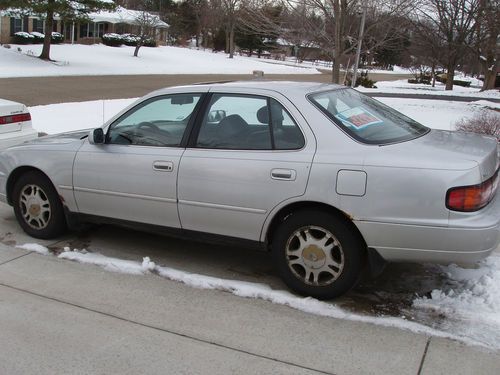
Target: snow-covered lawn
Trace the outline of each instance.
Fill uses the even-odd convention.
[[[134,101],[136,99],[118,99],[114,100],[105,100],[58,104],[30,107],[33,125],[38,131],[50,134],[97,127]],[[465,117],[471,117],[481,108],[497,105],[487,101],[469,103],[435,100],[390,98],[378,98],[383,102],[423,124],[432,128],[450,130],[457,121]]]
[[[480,86],[470,87],[464,87],[456,85],[455,84],[452,91],[446,91],[444,84],[437,82],[435,87],[423,84],[411,84],[406,81],[408,80],[397,80],[395,81],[380,81],[376,83],[377,88],[373,89],[361,87],[356,88],[360,91],[366,93],[383,93],[406,94],[435,95],[471,97],[490,98],[500,99],[500,90],[497,89],[480,92]],[[477,83],[476,79],[473,83]]]
[[[41,52],[42,45],[11,45],[10,49],[0,48],[0,78],[15,77],[88,75],[123,75],[146,74],[252,74],[252,70],[260,70],[267,74],[319,74],[314,67],[297,67],[280,64],[268,64],[261,60],[239,56],[229,59],[226,54],[185,48],[174,47],[140,48],[139,57],[133,57],[134,47],[127,46],[117,47],[109,47],[101,44],[97,45],[62,44],[51,46],[51,57],[56,62],[47,62],[36,58]]]
[[[195,288],[218,290],[230,293],[240,297],[260,299],[316,315],[399,328],[422,334],[455,339],[470,344],[484,346],[500,350],[500,256],[494,255],[478,264],[477,269],[464,269],[454,265],[439,268],[446,278],[446,285],[441,289],[433,290],[430,297],[415,297],[412,310],[431,310],[441,316],[435,323],[413,318],[409,320],[404,316],[373,316],[351,312],[333,303],[323,302],[309,297],[303,298],[283,290],[274,290],[265,284],[226,279],[192,273],[164,266],[158,265],[146,256],[140,261],[125,260],[106,256],[101,254],[65,247],[61,253],[55,255],[59,258],[99,266],[108,271],[139,275],[155,274],[161,277],[182,283]],[[17,247],[45,255],[53,254],[46,247],[36,244],[26,244]],[[430,265],[429,270],[435,269],[437,266]]]

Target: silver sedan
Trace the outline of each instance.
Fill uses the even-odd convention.
[[[83,222],[109,222],[157,228],[165,233],[177,232],[198,239],[224,239],[228,241],[255,245],[272,251],[278,272],[289,287],[301,294],[322,298],[332,298],[348,291],[364,272],[378,273],[386,261],[471,262],[488,256],[498,245],[500,238],[500,200],[497,196],[499,160],[497,140],[479,135],[431,130],[377,101],[346,87],[309,83],[252,81],[183,86],[156,91],[135,102],[99,128],[88,131],[49,136],[8,149],[0,154],[0,199],[12,205],[19,223],[26,232],[35,238],[52,238]]]

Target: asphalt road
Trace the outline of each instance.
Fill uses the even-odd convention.
[[[0,97],[2,98],[21,102],[29,106],[104,99],[114,99],[140,97],[153,90],[169,86],[205,82],[233,80],[245,80],[252,79],[252,75],[139,75],[117,76],[75,76],[53,77],[7,78],[0,80]],[[265,79],[285,80],[314,81],[327,83],[331,81],[331,76],[328,74],[298,75],[266,75]],[[395,80],[407,77],[407,75],[381,74],[372,74],[374,80]]]
[[[234,80],[245,80],[252,79],[252,75],[139,75],[117,76],[80,76],[46,77],[12,78],[0,79],[0,98],[21,102],[29,106],[107,99],[115,99],[139,97],[154,90],[170,86],[195,83]],[[375,97],[392,97],[417,99],[421,98],[437,100],[448,100],[468,102],[484,99],[484,98],[412,94],[366,93]],[[265,79],[282,80],[314,81],[328,83],[331,79],[329,74],[319,74],[315,75],[267,75]],[[381,74],[373,73],[369,76],[376,81],[404,79],[409,75],[391,74]],[[487,99],[491,101],[500,103],[500,99]]]

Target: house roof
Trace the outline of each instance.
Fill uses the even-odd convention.
[[[138,25],[138,19],[146,17],[151,20],[156,28],[170,28],[169,24],[161,20],[158,15],[147,12],[127,9],[120,6],[114,11],[108,11],[104,10],[97,12],[92,12],[87,15],[94,23],[105,22],[115,24],[121,23],[125,24]],[[0,10],[0,16],[7,16],[18,15],[22,16],[26,15],[26,12],[20,9],[9,8],[5,10]],[[30,15],[30,17],[39,18],[39,15]],[[113,2],[109,0],[100,0],[103,2]],[[61,19],[57,15],[53,19]]]
[[[146,12],[134,10],[127,9],[120,6],[114,11],[103,11],[91,13],[89,15],[93,22],[106,22],[114,24],[122,23],[135,25],[139,23],[137,20],[141,18],[145,15],[151,19],[154,23],[156,28],[169,28],[169,24],[168,24],[160,19],[159,16]]]

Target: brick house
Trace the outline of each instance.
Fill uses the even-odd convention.
[[[139,34],[139,27],[136,21],[141,12],[118,7],[114,12],[106,11],[98,12],[89,14],[90,22],[65,22],[58,17],[54,17],[53,32],[59,32],[64,36],[65,42],[71,43],[92,44],[99,43],[103,34],[108,33],[115,33],[122,34],[126,33]],[[45,27],[43,18],[37,16],[16,14],[15,12],[0,11],[0,44],[12,43],[14,34],[21,31],[28,32],[37,32],[45,34]],[[169,25],[159,19],[155,14],[150,14],[152,18],[157,18],[155,29],[155,38],[159,44],[166,44]]]

